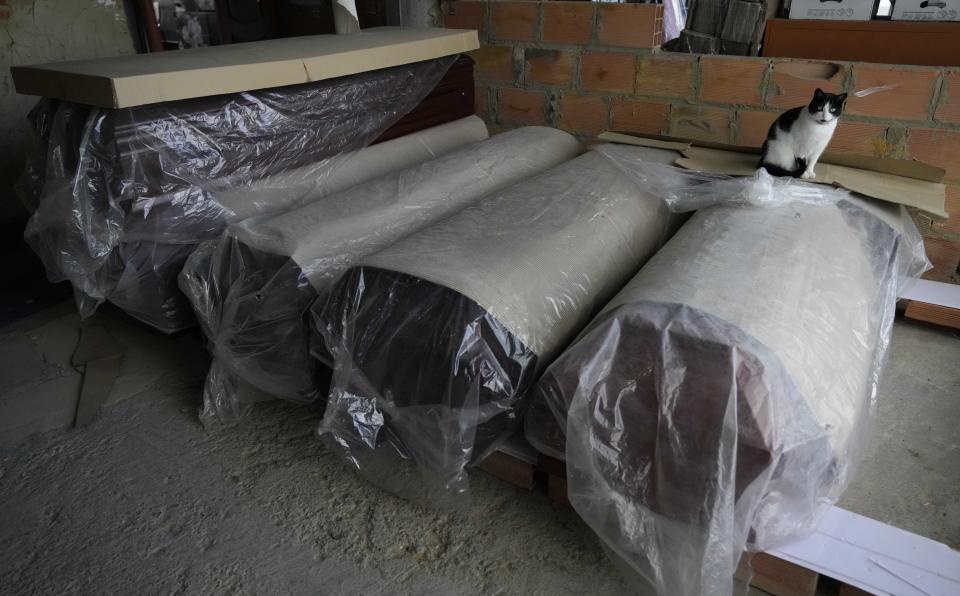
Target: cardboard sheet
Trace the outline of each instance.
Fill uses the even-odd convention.
[[[945,173],[942,169],[914,160],[903,160],[825,153],[815,168],[816,179],[811,181],[841,187],[866,196],[915,208],[938,220],[945,220],[948,216],[945,207],[945,185],[941,183]],[[693,142],[667,137],[645,137],[605,131],[597,138],[610,142],[675,150],[682,154],[675,163],[680,166],[697,171],[735,176],[748,176],[756,173],[758,160],[757,149],[697,141]]]
[[[933,182],[941,182],[945,176],[945,170],[914,159],[893,159],[826,151],[821,157],[820,162],[891,174]],[[694,146],[725,150],[759,156],[760,148],[748,146],[697,140],[693,141],[660,135],[651,135],[639,136],[623,133],[607,131],[599,134],[597,139],[608,142],[681,151]]]
[[[320,35],[90,60],[63,62],[11,68],[17,93],[49,97],[108,108],[117,108],[305,83],[422,61],[473,50],[479,47],[477,31],[430,28],[399,28],[386,27],[365,30],[357,35]]]
[[[815,168],[816,178],[810,181],[837,186],[869,197],[916,208],[940,220],[946,220],[948,215],[945,209],[945,184],[900,176],[882,172],[865,170],[828,163],[818,163]],[[676,164],[691,170],[737,176],[754,174],[757,169],[757,155],[698,147],[690,147],[682,152],[683,156],[677,160]]]

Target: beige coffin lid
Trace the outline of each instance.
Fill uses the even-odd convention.
[[[866,196],[915,208],[938,220],[945,220],[948,216],[945,207],[945,185],[941,183],[945,170],[914,160],[903,160],[841,154],[825,153],[815,168],[816,179],[810,181],[840,187]],[[609,132],[598,135],[602,141],[675,150],[682,154],[674,163],[685,168],[702,172],[732,175],[752,175],[757,169],[758,149],[658,136],[646,136]]]
[[[305,83],[422,61],[474,50],[479,47],[477,31],[430,28],[401,28],[386,27],[365,30],[356,35],[319,35],[91,60],[62,62],[11,68],[17,93],[48,97],[108,108],[121,108],[161,102]]]

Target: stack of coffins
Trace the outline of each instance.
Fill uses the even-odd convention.
[[[384,248],[419,229],[443,219],[488,194],[540,173],[580,153],[580,144],[569,134],[544,127],[528,127],[511,131],[318,199],[292,211],[266,218],[252,218],[227,229],[222,240],[202,246],[184,268],[180,284],[193,303],[209,339],[214,361],[205,390],[204,420],[233,420],[247,413],[254,402],[271,396],[309,403],[326,396],[328,369],[310,356],[310,340],[305,313],[316,299],[323,303],[340,274],[365,255]],[[424,147],[430,154],[441,153],[437,139],[448,141],[447,135],[431,131],[390,141],[387,161],[408,160]],[[459,132],[454,138],[465,139],[486,131],[481,127]],[[383,163],[383,155],[373,161]],[[322,345],[317,354],[324,357]]]

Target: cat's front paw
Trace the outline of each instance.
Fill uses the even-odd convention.
[[[801,178],[804,179],[813,179],[817,176],[813,170],[807,170],[802,174]]]

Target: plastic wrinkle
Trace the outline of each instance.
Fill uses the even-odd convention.
[[[748,186],[768,182],[746,177],[742,184],[692,173],[675,180],[674,197],[688,197],[691,180],[714,193],[714,205],[700,209],[599,314],[539,379],[525,433],[537,447],[566,457],[569,495],[573,506],[603,540],[610,553],[646,591],[666,595],[732,594],[734,571],[743,550],[765,550],[812,533],[826,509],[839,498],[855,472],[876,403],[877,387],[891,332],[899,287],[929,267],[918,231],[903,207],[862,200],[844,191],[828,191],[828,201],[779,199],[775,207],[744,207],[740,195],[756,193]],[[792,196],[806,194],[806,184],[790,181],[773,187]],[[658,185],[655,164],[633,168]]]
[[[33,214],[23,236],[40,257],[51,281],[69,280],[74,287],[81,316],[89,316],[104,300],[110,300],[137,318],[167,333],[195,325],[190,309],[178,294],[175,278],[190,250],[203,240],[214,238],[233,220],[289,207],[336,170],[348,152],[365,147],[420,102],[442,77],[455,58],[451,57],[304,85],[111,110],[43,99],[29,115],[35,137],[31,142],[32,154],[16,190]],[[221,201],[249,188],[238,211]]]
[[[689,212],[715,205],[723,205],[743,207],[779,207],[794,203],[820,204],[839,201],[846,196],[846,191],[819,184],[797,181],[791,178],[771,176],[765,169],[758,169],[753,176],[732,176],[695,172],[666,163],[653,162],[645,159],[628,145],[607,144],[594,149],[615,164],[619,170],[634,180],[636,184],[663,198],[674,212]]]

